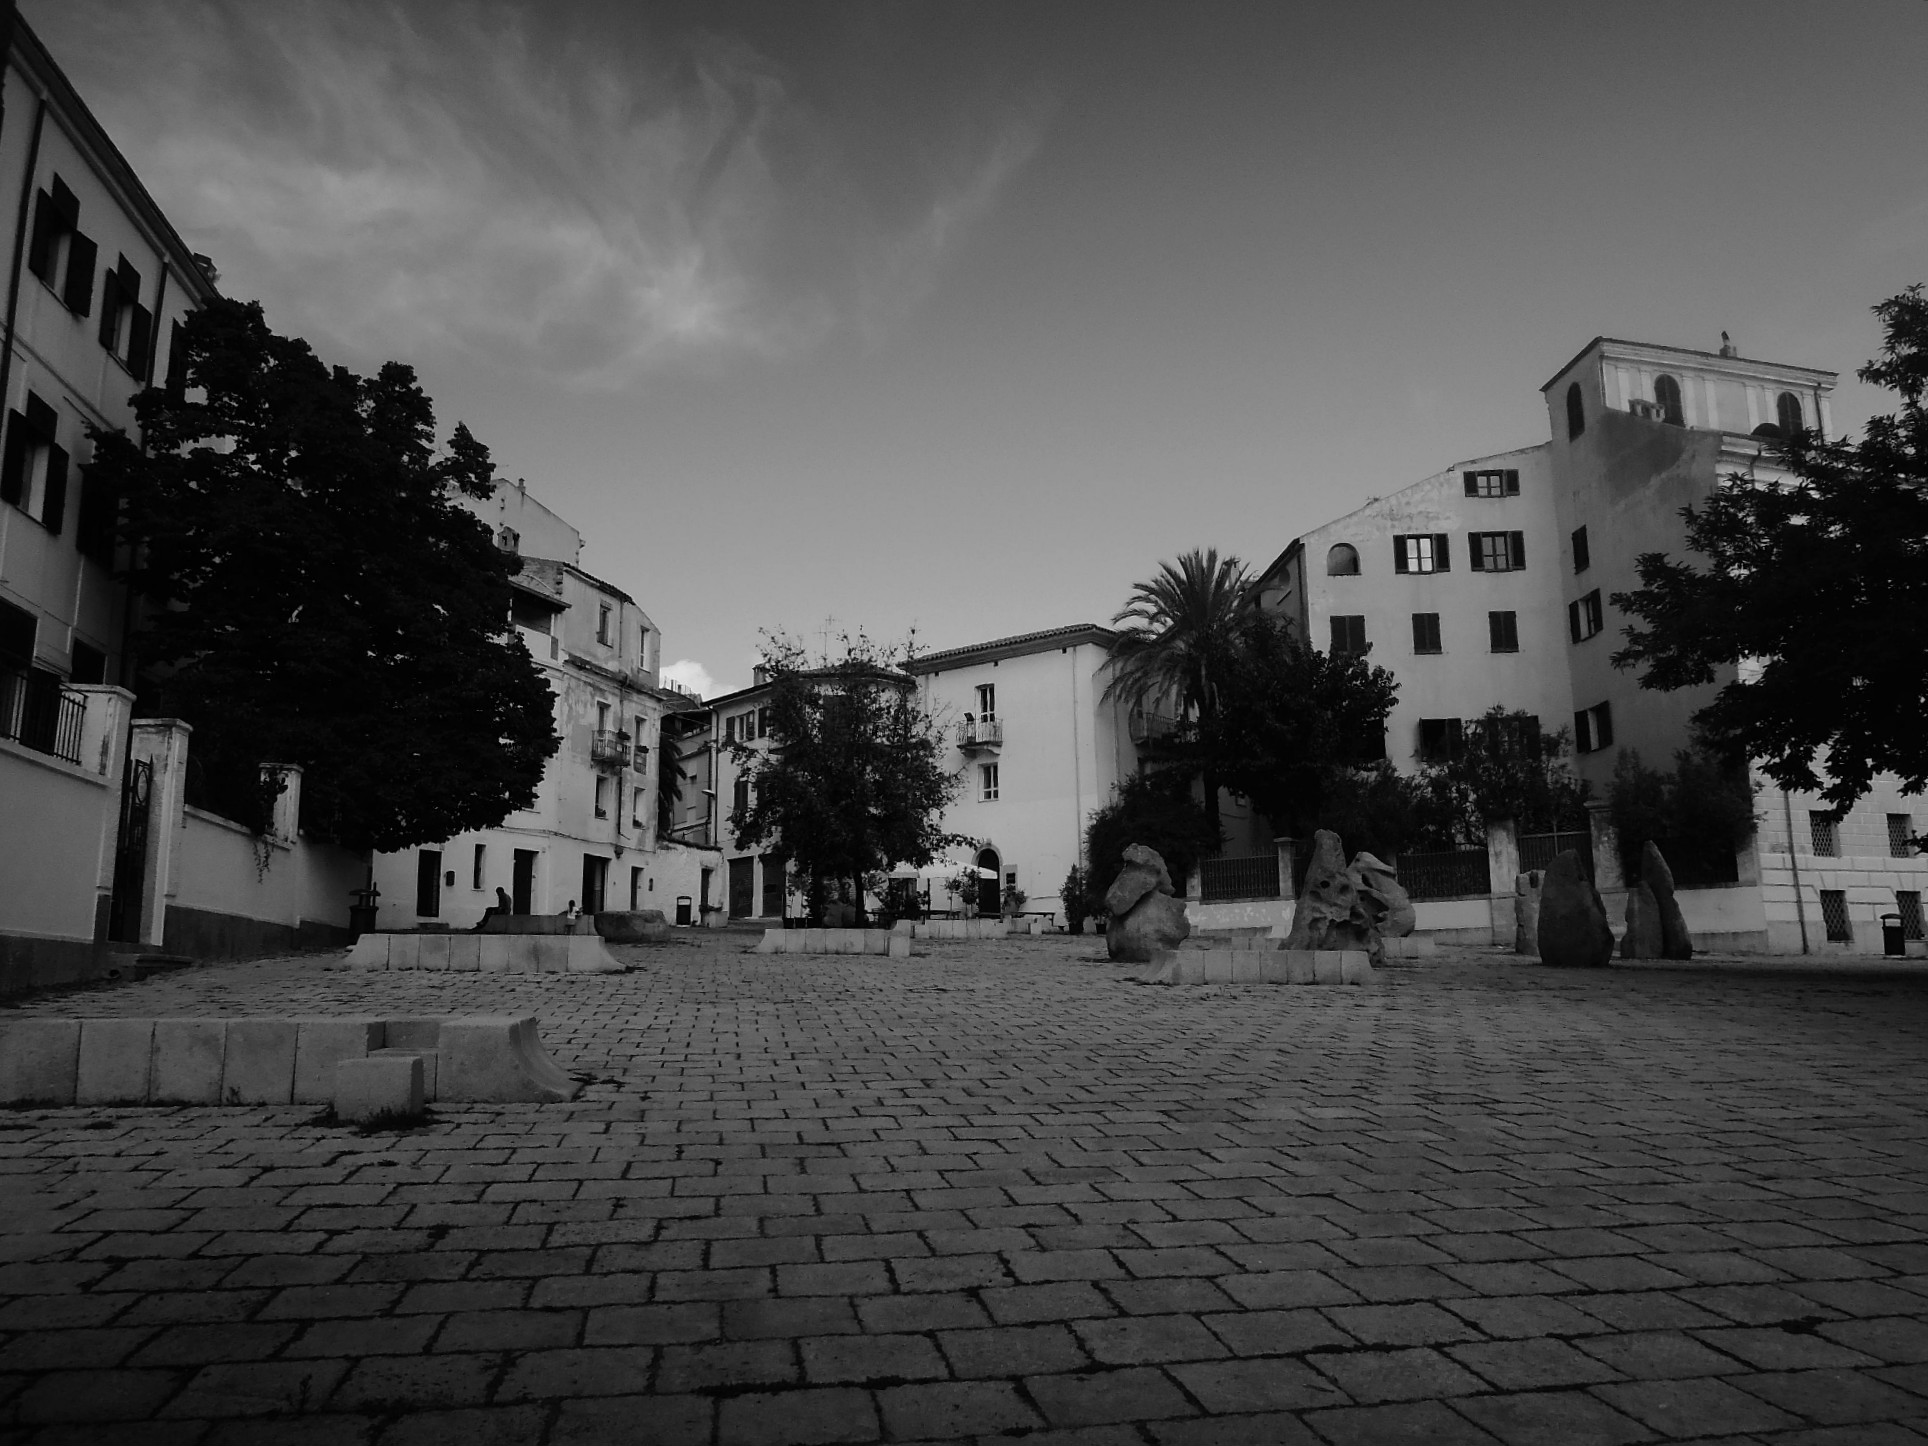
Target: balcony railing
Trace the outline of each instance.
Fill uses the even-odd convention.
[[[58,675],[38,669],[8,669],[0,672],[0,736],[26,747],[79,764],[85,705],[84,697],[65,688]]]
[[[590,750],[592,763],[599,767],[618,769],[631,762],[632,752],[629,733],[622,731],[597,731],[592,733]]]
[[[1129,711],[1127,721],[1130,740],[1134,745],[1141,745],[1168,737],[1176,730],[1178,720],[1171,714],[1145,708],[1141,705],[1134,705]]]
[[[1003,740],[1001,720],[990,715],[964,721],[959,728],[959,747],[968,749],[1000,746]]]

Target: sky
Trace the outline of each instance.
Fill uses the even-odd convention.
[[[765,630],[819,640],[834,627],[938,649],[1113,615],[1161,561],[1206,546],[1262,567],[1300,533],[1463,459],[1546,440],[1540,385],[1597,334],[1713,351],[1727,330],[1743,355],[1840,371],[1836,428],[1854,430],[1893,401],[1852,376],[1880,344],[1873,304],[1928,275],[1928,151],[1920,143],[1928,4],[1915,0],[1303,4],[1277,0],[868,0],[530,0],[21,0],[20,7],[191,247],[214,258],[226,295],[263,301],[270,324],[360,372],[393,358],[414,365],[446,431],[459,420],[585,536],[583,567],[629,592],[662,630],[671,675],[712,694],[747,685]]]

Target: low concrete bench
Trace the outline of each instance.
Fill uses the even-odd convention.
[[[337,967],[376,970],[423,970],[510,973],[620,973],[624,969],[592,927],[586,931],[563,934],[374,932],[362,934]]]
[[[366,1016],[226,1018],[64,1018],[24,1015],[0,1021],[0,1104],[92,1105],[123,1104],[274,1105],[331,1103],[337,1098],[338,1066],[345,1061],[397,1054],[421,1059],[425,1098],[465,1102],[558,1102],[572,1099],[580,1088],[550,1057],[540,1041],[536,1018],[524,1016],[465,1016],[386,1019]]]
[[[1319,984],[1364,984],[1376,976],[1364,951],[1324,951],[1265,949],[1186,949],[1155,952],[1139,983],[1182,985],[1214,983]]]
[[[992,919],[899,921],[898,930],[908,929],[913,938],[940,940],[962,940],[1006,937],[1009,932],[1005,919]]]
[[[1437,944],[1430,935],[1414,934],[1406,936],[1382,936],[1383,957],[1387,960],[1431,959],[1437,957]],[[1274,942],[1274,947],[1278,947],[1291,933],[1291,924],[1279,924],[1271,927],[1265,936]]]
[[[909,935],[883,929],[827,928],[788,929],[773,927],[766,930],[755,951],[763,954],[870,955],[904,958],[911,956]]]

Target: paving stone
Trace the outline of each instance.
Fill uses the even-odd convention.
[[[1209,1413],[1231,1413],[1295,1411],[1347,1402],[1346,1394],[1300,1362],[1286,1360],[1245,1360],[1226,1362],[1203,1362],[1174,1365],[1171,1373]]]
[[[1503,1391],[1521,1391],[1578,1386],[1621,1379],[1622,1373],[1566,1343],[1548,1338],[1470,1343],[1447,1347],[1445,1354]]]
[[[870,1395],[862,1390],[844,1388],[799,1390],[775,1394],[754,1393],[728,1398],[720,1403],[719,1437],[735,1446],[814,1446],[818,1443],[865,1442],[877,1440],[878,1417]]]
[[[479,1405],[486,1401],[501,1364],[497,1355],[481,1355],[425,1357],[372,1356],[354,1363],[327,1403],[330,1410],[362,1411],[378,1414],[401,1411],[418,1411]]]
[[[1835,1369],[1821,1369],[1747,1375],[1731,1379],[1735,1386],[1812,1422],[1828,1425],[1893,1420],[1923,1412],[1928,1402],[1858,1371]]]
[[[1167,1375],[1148,1366],[1078,1373],[1026,1377],[1023,1385],[1053,1426],[1067,1427],[1130,1421],[1146,1421],[1198,1414]]]
[[[1409,1404],[1323,1410],[1307,1414],[1304,1421],[1333,1446],[1495,1446],[1499,1439],[1439,1402],[1426,1401]]]
[[[910,1441],[1033,1430],[1043,1422],[1009,1382],[942,1382],[891,1387],[877,1392],[875,1398],[887,1435],[894,1440]]]
[[[799,1342],[805,1379],[815,1384],[867,1383],[890,1384],[916,1380],[947,1379],[951,1373],[932,1341],[921,1335],[826,1336]]]
[[[1647,1428],[1582,1391],[1534,1391],[1462,1398],[1452,1402],[1452,1408],[1508,1446],[1626,1446],[1653,1439]]]
[[[1071,1371],[1087,1366],[1091,1360],[1071,1330],[1060,1324],[982,1329],[940,1331],[937,1338],[954,1375],[960,1378],[1016,1377],[1027,1372]]]
[[[495,1391],[496,1401],[631,1394],[649,1388],[654,1349],[635,1345],[523,1351],[511,1352],[508,1371]]]
[[[1636,1381],[1595,1387],[1594,1394],[1616,1409],[1665,1436],[1676,1438],[1784,1429],[1802,1424],[1798,1418],[1715,1377],[1657,1381]]]
[[[636,1395],[565,1401],[558,1410],[547,1438],[547,1446],[604,1446],[611,1442],[622,1442],[637,1446],[711,1446],[715,1404],[709,1397]]]
[[[1127,1317],[1073,1322],[1071,1327],[1093,1359],[1110,1366],[1217,1358],[1229,1354],[1224,1344],[1194,1317],[1181,1315]]]
[[[197,1372],[165,1409],[167,1416],[195,1418],[214,1418],[310,1412],[328,1398],[347,1371],[345,1361],[262,1361],[208,1365]]]

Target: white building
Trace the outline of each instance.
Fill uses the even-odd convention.
[[[1471,460],[1366,505],[1295,540],[1261,575],[1254,590],[1261,606],[1289,617],[1315,647],[1370,650],[1371,661],[1394,672],[1401,690],[1387,725],[1387,756],[1403,770],[1455,746],[1462,724],[1498,703],[1574,732],[1576,772],[1604,799],[1621,749],[1634,749],[1651,769],[1667,770],[1691,740],[1691,720],[1720,684],[1665,693],[1640,688],[1637,674],[1610,665],[1627,623],[1609,599],[1638,587],[1637,558],[1647,552],[1686,553],[1682,507],[1703,502],[1734,472],[1776,477],[1770,441],[1792,426],[1828,433],[1834,372],[1741,358],[1730,345],[1712,353],[1596,337],[1543,386],[1551,437],[1535,446]],[[1700,901],[1700,931],[1725,943],[1784,951],[1878,951],[1881,914],[1900,913],[1917,936],[1928,865],[1902,842],[1928,812],[1886,776],[1848,816],[1836,821],[1815,797],[1784,793],[1756,772],[1758,833],[1737,860],[1735,884]],[[1611,884],[1612,861],[1597,861]]]
[[[657,776],[662,717],[689,701],[660,684],[660,633],[628,594],[580,569],[581,535],[576,529],[528,494],[526,484],[499,482],[491,499],[461,501],[495,530],[499,546],[520,553],[522,568],[514,580],[515,629],[554,691],[560,747],[547,767],[535,801],[494,828],[469,832],[435,845],[375,857],[379,928],[471,927],[504,889],[516,914],[558,913],[573,903],[584,912],[657,908],[672,915],[678,897],[691,894],[713,854],[658,837]]]

